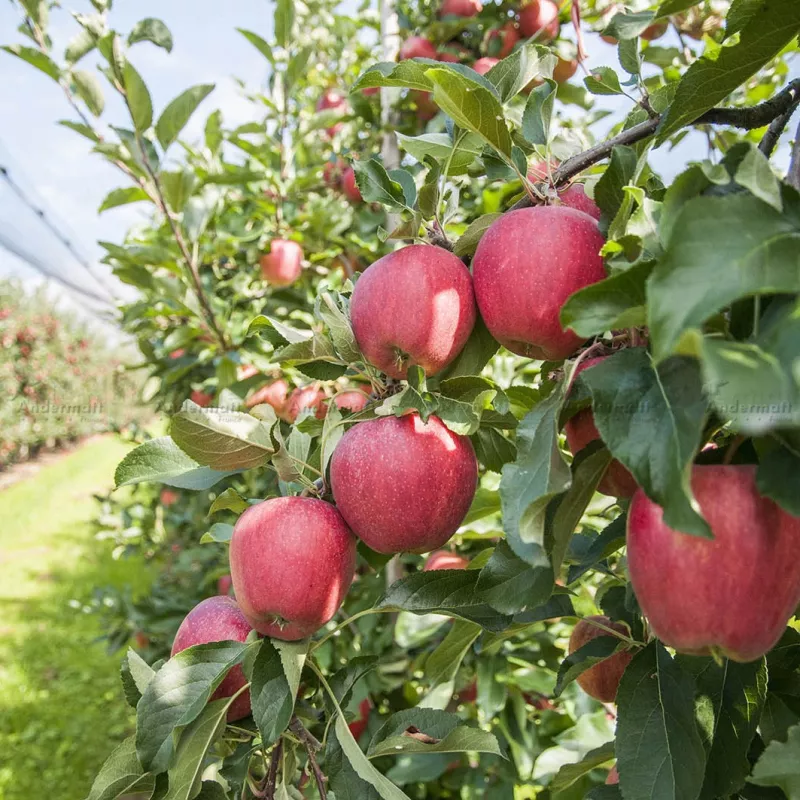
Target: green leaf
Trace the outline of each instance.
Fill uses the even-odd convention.
[[[566,687],[584,672],[601,662],[624,650],[626,645],[620,639],[611,635],[595,637],[563,659],[559,667],[556,684],[554,690],[554,696],[560,696]]]
[[[274,65],[275,62],[271,47],[262,37],[250,31],[240,28],[235,29],[240,33],[255,47],[260,51],[270,63]]]
[[[624,187],[628,185],[635,174],[638,158],[635,150],[626,146],[615,146],[612,151],[610,163],[604,174],[595,186],[594,198],[606,218],[613,220],[622,206],[625,198]]]
[[[166,150],[177,138],[198,106],[214,88],[214,84],[196,85],[183,92],[169,103],[160,116],[156,125],[156,135],[162,147]]]
[[[709,50],[689,67],[680,82],[675,97],[660,126],[657,136],[657,145],[661,144],[676,131],[692,122],[725,98],[738,87],[744,84],[796,37],[800,28],[800,6],[793,0],[776,0],[759,6],[758,13],[753,15],[740,31],[739,41],[733,45]]]
[[[277,640],[264,639],[252,668],[251,683],[251,700],[254,718],[266,747],[276,742],[291,721],[301,674],[308,649],[308,641],[296,642],[285,642]]]
[[[170,427],[171,439],[191,458],[203,465],[219,471],[249,469],[264,465],[275,450],[270,435],[270,429],[275,420],[265,422],[246,413],[227,411],[216,413],[214,409],[205,409],[187,400],[179,413],[172,417]]]
[[[330,789],[334,792],[336,797],[340,797],[346,800],[379,800],[382,796],[376,790],[372,784],[362,779],[351,764],[344,752],[337,736],[335,728],[329,732],[325,752],[325,773],[329,781]],[[372,766],[365,756],[366,765]],[[364,766],[360,765],[361,770],[364,771]]]
[[[452,70],[440,68],[427,69],[426,75],[434,85],[434,100],[441,109],[453,119],[456,124],[479,135],[491,146],[501,154],[510,157],[512,143],[502,106],[495,95],[478,83],[470,80]]]
[[[487,470],[500,473],[505,465],[516,458],[517,452],[515,445],[498,430],[494,428],[482,427],[471,438],[478,460]]]
[[[797,476],[800,472],[800,457],[784,447],[780,447],[771,451],[762,458],[757,471],[757,486],[760,493],[774,501],[790,514],[800,517],[800,495],[797,491]]]
[[[571,473],[558,444],[559,418],[564,398],[564,381],[548,397],[536,404],[521,422],[517,430],[517,460],[503,467],[500,488],[504,530],[511,547],[520,558],[534,566],[540,561],[544,545],[544,529],[547,503],[554,497],[568,488],[571,480]]]
[[[532,565],[516,556],[507,542],[501,541],[495,549],[485,566],[480,570],[476,591],[481,598],[493,608],[502,613],[510,615],[544,603],[551,595],[554,582],[554,572],[543,551]]]
[[[146,131],[152,123],[153,111],[151,97],[146,85],[138,72],[129,61],[125,62],[123,73],[124,85],[131,116],[135,129],[140,132]]]
[[[432,695],[437,686],[452,682],[465,656],[482,631],[481,627],[474,623],[462,620],[456,620],[443,640],[427,658],[424,665],[426,679],[432,688],[421,702],[422,707],[427,707],[426,699]],[[452,692],[452,686],[447,693],[449,701]]]
[[[789,731],[788,738],[785,743],[774,741],[770,743],[756,764],[752,774],[749,779],[751,783],[761,786],[776,786],[781,788],[790,800],[798,800],[800,796],[800,771],[797,766],[800,762],[800,725],[795,725]]]
[[[598,95],[620,95],[624,93],[620,85],[619,78],[614,70],[609,67],[596,67],[592,71],[584,80],[585,87],[593,94]]]
[[[120,669],[124,692],[129,705],[135,708],[139,700],[156,673],[135,651],[129,648],[122,662]]]
[[[392,209],[403,211],[408,209],[402,185],[390,177],[381,163],[375,157],[365,162],[361,161],[353,161],[353,167],[358,187],[361,194],[366,202],[378,202]]]
[[[57,81],[61,78],[61,71],[57,64],[46,54],[35,48],[16,44],[8,46],[2,46],[2,50],[16,56],[47,75]]]
[[[759,723],[767,692],[767,669],[765,658],[744,664],[725,659],[720,666],[713,659],[688,656],[677,656],[676,663],[694,678],[697,687],[696,700],[696,716],[707,751],[705,777],[700,798],[710,800],[735,794],[743,786],[750,771],[748,752]]]
[[[130,451],[118,465],[115,474],[115,487],[119,488],[123,486],[150,481],[164,483],[171,486],[193,490],[206,490],[234,471],[218,471],[202,466],[185,454],[170,437],[161,437],[149,441]]]
[[[524,44],[489,70],[485,77],[495,86],[502,102],[506,103],[538,77],[543,76],[549,78],[557,62],[556,58],[548,48],[531,44]]]
[[[93,50],[96,46],[97,38],[90,30],[83,28],[70,40],[65,50],[64,59],[71,65],[76,63],[87,54]]]
[[[175,745],[174,734],[199,716],[211,696],[230,669],[241,662],[251,645],[238,642],[226,641],[193,646],[172,657],[157,673],[146,689],[137,707],[136,749],[142,765],[156,772],[164,771],[171,762]]]
[[[97,143],[101,142],[99,136],[88,126],[84,124],[71,121],[72,120],[61,120],[57,123],[78,133],[93,142]]]
[[[72,82],[79,97],[83,100],[90,112],[96,117],[101,115],[105,106],[105,102],[101,86],[98,79],[93,73],[82,70],[72,70],[70,74]]]
[[[121,743],[112,753],[103,765],[94,782],[86,800],[115,800],[122,795],[134,792],[150,793],[154,789],[155,779],[153,775],[144,773],[137,757],[135,737],[131,735]]]
[[[573,329],[579,336],[586,338],[612,330],[640,326],[646,324],[646,282],[653,268],[653,262],[645,262],[613,275],[597,283],[589,285],[570,296],[562,307],[560,318],[563,326]]]
[[[400,146],[420,162],[424,164],[427,157],[431,157],[437,162],[444,162],[453,154],[450,164],[448,175],[460,175],[465,173],[469,167],[482,152],[482,144],[480,138],[473,134],[461,137],[456,148],[452,138],[446,133],[427,133],[417,136],[410,136],[397,132],[397,136]]]
[[[232,538],[234,526],[226,523],[214,523],[208,531],[204,533],[200,540],[200,544],[213,543],[229,543]]]
[[[212,504],[208,512],[208,517],[219,511],[224,510],[230,510],[237,514],[240,514],[249,508],[249,504],[233,487],[229,487],[217,497]]]
[[[106,210],[128,204],[148,200],[150,199],[146,192],[137,186],[112,190],[103,201],[98,210],[98,214]]]
[[[523,114],[521,132],[526,141],[534,145],[547,145],[549,141],[549,133],[558,84],[552,80],[546,80],[540,85],[533,88],[529,94]]]
[[[474,255],[480,241],[487,229],[498,219],[503,215],[500,213],[492,213],[482,215],[471,223],[455,243],[454,250],[455,255],[461,258]]]
[[[427,59],[415,59],[398,62],[381,62],[368,67],[359,77],[351,89],[352,94],[365,88],[378,87],[392,87],[416,89],[424,91],[432,91],[434,87],[432,81],[426,74],[428,69],[432,66],[442,66],[439,62]]]
[[[614,759],[615,755],[614,741],[610,741],[588,752],[578,763],[563,765],[548,786],[551,792],[556,793],[570,788],[582,778],[596,768],[601,766]]]
[[[294,0],[277,0],[274,18],[274,33],[276,41],[279,47],[287,47],[293,40],[294,14]]]
[[[641,72],[641,57],[638,37],[632,39],[621,39],[618,48],[618,59],[623,69],[631,75],[638,76]]]
[[[708,318],[736,300],[750,295],[800,291],[800,249],[796,246],[800,232],[800,197],[794,192],[786,196],[786,213],[781,214],[753,196],[741,194],[697,197],[687,201],[677,216],[663,257],[656,266],[648,281],[648,315],[654,354],[658,361],[672,353],[684,331],[701,326]]]
[[[603,34],[619,40],[626,40],[638,38],[652,23],[656,15],[651,10],[638,13],[618,13],[614,15],[607,27],[603,30]]]
[[[694,681],[674,661],[658,641],[654,641],[634,657],[623,674],[617,694],[618,711],[616,749],[622,790],[626,797],[646,797],[652,800],[698,800],[703,783],[705,766],[705,750],[694,719]]]
[[[319,296],[318,312],[320,317],[327,327],[337,353],[344,362],[350,363],[363,361],[363,357],[355,339],[348,313],[342,306],[342,298],[324,290]]]
[[[683,357],[672,357],[655,368],[645,348],[628,348],[618,352],[581,373],[581,379],[592,393],[594,423],[612,455],[628,468],[647,495],[664,509],[664,523],[675,529],[692,535],[711,536],[710,531],[691,493],[689,481],[691,466],[700,443],[707,405],[703,392],[699,366],[695,360]]]
[[[587,549],[581,553],[581,557],[570,566],[567,581],[568,585],[574,583],[601,560],[619,550],[625,544],[626,517],[623,515],[611,522],[599,535],[592,538]]]
[[[701,0],[663,0],[656,13],[656,17],[659,18],[671,15],[685,10],[693,6],[698,4]]]
[[[739,164],[734,177],[736,183],[746,188],[754,195],[780,212],[784,211],[781,193],[781,184],[777,176],[772,169],[768,158],[754,145],[750,143],[749,149]]]
[[[144,18],[135,24],[130,33],[128,39],[128,44],[132,45],[138,42],[144,41],[148,41],[168,52],[172,52],[173,42],[171,32],[164,22],[156,18]]]

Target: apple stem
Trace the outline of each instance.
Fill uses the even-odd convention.
[[[565,395],[568,395],[578,374],[578,368],[582,361],[584,360],[594,353],[599,351],[604,346],[602,342],[596,342],[581,353],[576,359],[572,369],[566,389]]]
[[[260,791],[253,791],[254,796],[268,800],[274,800],[274,795],[276,786],[278,766],[281,760],[283,751],[283,740],[279,739],[277,743],[273,748],[268,773],[265,779],[264,788]]]
[[[321,746],[320,742],[313,737],[298,718],[294,716],[288,728],[298,736],[306,751],[309,765],[314,775],[318,790],[320,800],[327,800],[327,794],[325,786],[325,778],[321,771],[316,759],[315,753]]]

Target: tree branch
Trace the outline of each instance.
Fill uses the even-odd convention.
[[[789,184],[800,192],[800,126],[799,124],[796,134],[789,171],[786,179]]]
[[[772,155],[777,145],[780,138],[794,113],[800,104],[800,89],[795,92],[794,100],[787,110],[782,114],[771,122],[759,145],[759,149],[768,159]]]
[[[315,739],[295,715],[288,727],[300,740],[306,749],[309,765],[314,775],[320,799],[321,800],[327,800],[327,792],[325,786],[325,779],[317,762],[315,753],[321,746],[320,742]]]

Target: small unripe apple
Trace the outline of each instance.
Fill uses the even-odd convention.
[[[669,528],[664,522],[662,509],[639,489],[633,497],[628,514],[627,547],[628,569],[636,597],[654,633],[664,644],[686,654],[706,655],[712,652],[739,662],[755,661],[775,645],[800,602],[800,517],[794,517],[757,491],[755,465],[697,465],[692,468],[691,486],[702,514],[714,535],[714,539],[688,535]]]
[[[190,395],[190,400],[197,405],[203,407],[208,407],[213,400],[213,395],[199,390],[193,390]]]
[[[600,438],[591,409],[585,407],[567,421],[564,428],[569,449],[574,456],[592,442]],[[613,460],[609,465],[603,477],[599,482],[598,489],[601,493],[619,498],[631,498],[636,491],[638,486],[632,474],[617,460]],[[603,361],[605,357],[585,359],[579,364],[576,375],[589,368]]]
[[[466,569],[469,563],[469,560],[460,555],[451,551],[440,550],[431,554],[427,559],[422,571],[453,570],[457,570]]]
[[[290,423],[294,423],[302,411],[308,408],[313,409],[317,419],[324,419],[326,412],[325,404],[326,396],[324,392],[318,384],[310,384],[304,387],[299,387],[293,390],[286,403],[284,414],[284,418]]]
[[[482,57],[475,62],[472,67],[479,75],[484,75],[500,61],[498,58]]]
[[[171,649],[171,657],[194,645],[223,641],[245,642],[252,629],[236,602],[232,598],[225,596],[216,596],[204,600],[192,609],[180,625]],[[241,666],[237,665],[228,672],[210,699],[215,700],[230,697],[248,683]],[[227,713],[228,722],[239,720],[250,714],[250,692],[246,689],[230,706]]]
[[[513,21],[509,21],[499,28],[489,31],[486,41],[486,51],[489,56],[496,57],[502,60],[512,53],[516,43],[521,39],[516,25]]]
[[[419,364],[428,376],[440,371],[452,362],[464,347],[475,323],[476,315],[473,287],[469,271],[461,260],[447,250],[431,245],[410,245],[386,255],[367,268],[356,283],[351,302],[351,319],[355,336],[361,350],[368,361],[391,377],[399,379],[405,378],[409,367]]]
[[[333,401],[336,407],[341,410],[345,410],[356,413],[364,409],[368,403],[369,399],[363,392],[356,390],[349,390],[338,393],[334,396]]]
[[[160,502],[162,506],[169,507],[176,503],[179,499],[179,494],[171,489],[165,488],[160,491]]]
[[[370,699],[366,698],[359,703],[358,716],[355,720],[348,724],[349,729],[354,738],[358,741],[368,726],[369,717],[372,706]]]
[[[443,0],[439,13],[441,17],[449,16],[472,17],[478,14],[482,8],[482,3],[478,0]]]
[[[429,40],[423,37],[417,36],[411,36],[403,42],[400,48],[398,56],[398,60],[403,60],[415,58],[422,58],[437,59],[437,51],[435,45]]]
[[[619,784],[619,775],[618,770],[616,764],[611,768],[608,774],[605,783],[607,785],[614,785]]]
[[[259,388],[246,399],[245,404],[246,408],[252,408],[261,404],[267,404],[273,407],[279,417],[284,414],[288,396],[289,386],[287,382],[281,378],[265,385]]]
[[[538,34],[537,41],[544,42],[557,38],[560,30],[558,5],[552,0],[532,0],[519,11],[519,26],[523,36],[528,38]]]
[[[252,626],[263,635],[285,640],[298,640],[312,635],[332,618],[340,606],[352,582],[356,564],[356,540],[335,507],[321,500],[299,497],[281,497],[267,500],[247,509],[236,521],[230,547],[230,561],[234,590],[243,613]]]
[[[263,255],[260,260],[261,271],[264,280],[275,286],[289,286],[301,276],[303,253],[301,246],[296,241],[280,239],[273,239],[270,245],[270,252]]]
[[[561,360],[573,354],[583,340],[570,330],[562,329],[559,312],[569,296],[578,290],[603,279],[606,275],[600,251],[604,243],[596,222],[586,214],[561,206],[539,206],[508,212],[493,223],[482,237],[473,260],[473,279],[477,302],[486,325],[494,337],[510,351],[526,357],[545,360]]]
[[[421,121],[426,122],[432,119],[438,114],[439,110],[438,106],[433,99],[432,93],[420,90],[412,90],[409,94],[409,98],[416,104],[416,116]]]
[[[223,575],[218,579],[217,584],[217,594],[225,596],[229,595],[232,587],[232,579],[230,575]]]
[[[576,183],[559,192],[559,199],[562,204],[568,207],[585,213],[599,221],[602,215],[602,211],[592,199],[586,194],[584,186]]]
[[[578,61],[575,59],[565,59],[559,58],[553,72],[553,80],[560,84],[566,82],[576,74],[578,67]]]
[[[373,550],[385,554],[403,552],[427,552],[443,546],[458,528],[470,507],[477,484],[477,461],[469,438],[452,433],[438,417],[431,416],[425,424],[417,413],[397,417],[384,417],[356,424],[345,433],[334,451],[330,464],[331,489],[339,511],[352,530]]]
[[[579,675],[576,680],[585,692],[601,702],[609,703],[614,702],[622,675],[633,657],[630,652],[622,651],[596,664]],[[606,616],[598,615],[587,617],[579,621],[574,627],[570,638],[568,652],[571,654],[592,640],[603,636],[612,637],[609,633],[593,623],[598,623],[609,629],[628,635],[628,630],[623,624],[615,622]]]
[[[353,202],[361,202],[363,199],[357,184],[354,168],[348,167],[344,172],[341,181],[342,190],[347,198]]]

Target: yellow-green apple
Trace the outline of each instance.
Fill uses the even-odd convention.
[[[480,241],[473,262],[473,279],[477,303],[488,329],[499,342],[514,353],[534,359],[561,360],[575,352],[583,340],[573,332],[562,328],[559,315],[567,298],[578,290],[603,279],[606,275],[600,251],[605,242],[595,221],[586,214],[563,206],[539,206],[507,212],[491,225]]]
[[[666,645],[686,654],[703,655],[713,653],[742,663],[756,660],[775,645],[800,602],[800,518],[791,515],[757,490],[755,465],[694,465],[691,476],[691,486],[701,512],[715,537],[711,539],[681,533],[664,524],[662,509],[639,489],[633,497],[628,513],[627,552],[629,574],[636,596],[653,632]]]
[[[488,55],[499,59],[503,59],[510,55],[520,38],[516,25],[513,21],[509,21],[499,28],[492,29],[487,35],[485,48]]]
[[[334,451],[330,464],[331,489],[339,511],[352,530],[373,550],[385,554],[403,552],[427,552],[443,546],[458,528],[470,507],[477,485],[477,461],[469,438],[452,433],[437,416],[430,416],[426,424],[416,412],[400,417],[384,417],[356,424],[345,433]]]
[[[560,26],[558,5],[552,0],[531,0],[519,11],[519,27],[523,36],[527,38],[537,35],[537,41],[546,42],[558,37]]]
[[[411,245],[384,256],[365,270],[357,282],[351,299],[351,318],[355,337],[362,352],[369,362],[393,378],[404,379],[410,366],[420,365],[428,376],[439,372],[453,361],[466,344],[476,319],[475,297],[469,271],[461,260],[447,250],[431,245]]]
[[[441,550],[429,554],[422,571],[453,570],[457,570],[466,569],[469,563],[469,560],[458,554],[451,551]]]
[[[483,57],[476,61],[472,66],[473,70],[479,74],[484,75],[499,62],[499,58]]]
[[[358,390],[346,390],[335,395],[333,401],[336,407],[341,410],[345,410],[356,413],[364,409],[367,404],[369,399],[367,395]]]
[[[247,509],[235,524],[229,552],[232,579],[237,600],[249,624],[263,635],[285,640],[297,640],[310,636],[329,621],[339,608],[352,582],[356,563],[356,540],[335,507],[321,500],[294,496],[269,499]]]
[[[341,187],[346,197],[353,202],[361,202],[363,198],[358,187],[356,180],[355,172],[352,167],[348,167],[344,172],[341,181]]]
[[[261,404],[268,404],[273,407],[278,416],[282,416],[285,411],[289,389],[289,385],[284,379],[280,378],[261,387],[254,392],[246,399],[245,404],[246,408],[252,408]]]
[[[275,286],[287,286],[295,282],[301,276],[303,253],[300,244],[293,240],[273,239],[270,245],[270,251],[261,256],[260,263],[262,276],[266,281]]]
[[[438,14],[442,17],[448,16],[469,17],[474,16],[480,12],[482,8],[482,3],[478,0],[443,0]]]
[[[595,425],[591,408],[585,408],[578,412],[565,423],[565,431],[568,447],[574,456],[590,443],[601,437]],[[598,489],[601,493],[619,498],[631,498],[636,491],[638,486],[632,474],[617,460],[613,460],[609,465],[603,477],[599,482]],[[585,359],[578,366],[576,376],[585,370],[603,361],[605,357]]]
[[[221,595],[205,599],[191,610],[183,620],[176,634],[171,651],[171,657],[188,648],[196,645],[222,641],[244,642],[251,631],[251,627],[234,599]],[[231,697],[247,684],[241,665],[236,665],[228,672],[210,699],[214,700]],[[246,690],[234,700],[227,713],[227,721],[232,722],[250,715],[250,691]]]
[[[398,60],[403,60],[415,58],[422,58],[437,59],[437,51],[435,45],[429,40],[420,36],[411,36],[403,42],[400,48],[398,56]]]
[[[614,702],[620,681],[625,670],[633,657],[629,651],[622,651],[596,664],[579,675],[576,680],[583,690],[592,697],[602,702]],[[606,616],[596,615],[581,619],[574,627],[569,641],[568,652],[571,654],[590,641],[603,636],[613,637],[604,628],[613,630],[628,636],[629,632],[623,624],[615,622]]]

